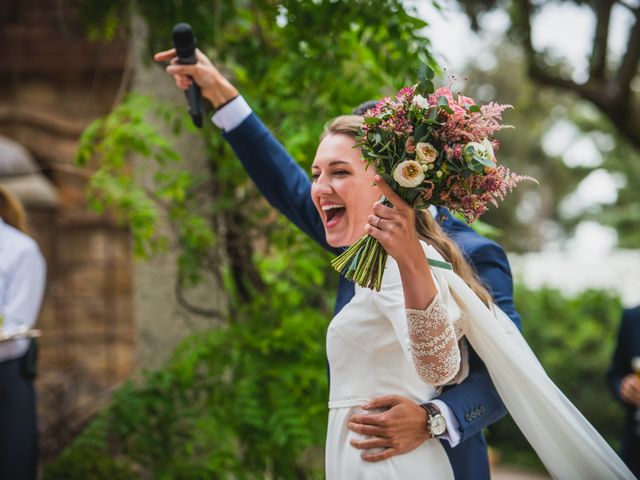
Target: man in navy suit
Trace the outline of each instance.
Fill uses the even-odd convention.
[[[501,418],[506,411],[485,367],[477,355],[470,349],[468,377],[460,384],[446,388],[439,397],[423,407],[402,396],[390,396],[373,399],[371,406],[375,408],[385,406],[389,409],[380,414],[353,416],[350,428],[360,433],[381,432],[387,447],[382,452],[362,455],[366,460],[377,461],[413,450],[430,437],[427,426],[427,415],[442,414],[446,421],[446,431],[440,438],[452,465],[456,479],[482,480],[490,478],[486,443],[481,430]],[[311,183],[308,176],[253,112],[238,92],[219,72],[204,55],[198,52],[198,63],[194,65],[170,65],[166,71],[176,79],[177,86],[184,89],[193,81],[199,84],[205,97],[218,109],[212,121],[224,131],[224,137],[230,144],[246,170],[267,200],[305,233],[326,249],[336,254],[340,252],[327,244],[323,225],[310,196]],[[514,307],[512,277],[504,250],[497,244],[479,235],[465,224],[456,219],[442,207],[435,212],[444,230],[460,247],[492,294],[495,303],[520,327],[520,319]],[[354,294],[354,285],[341,276],[339,285],[335,311],[339,312]],[[175,50],[155,54],[156,61],[168,61],[175,58]],[[357,448],[368,449],[366,439]]]
[[[631,365],[640,362],[640,306],[624,311],[619,330],[617,343],[607,377],[613,394],[624,406],[627,413],[622,440],[621,457],[635,476],[640,477],[640,376],[638,372],[640,365]]]

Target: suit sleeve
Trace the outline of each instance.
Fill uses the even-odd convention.
[[[631,356],[628,347],[628,340],[630,333],[630,313],[626,310],[622,317],[615,349],[610,366],[607,373],[607,380],[614,397],[624,405],[628,406],[620,396],[620,385],[624,376],[631,373],[630,358]]]
[[[260,191],[271,205],[282,213],[306,234],[326,249],[335,253],[337,252],[327,244],[323,225],[310,197],[311,183],[308,176],[275,138],[254,112],[236,128],[224,133],[224,137],[232,147],[243,166]]]
[[[473,349],[469,347],[469,375],[462,383],[445,389],[438,399],[446,403],[458,422],[458,427],[462,442],[478,433],[491,424],[503,417],[507,412],[496,390],[485,366]],[[490,290],[495,303],[510,317],[520,329],[521,323],[513,301],[513,284],[511,272],[505,252],[500,246],[495,243],[484,240],[476,248],[467,250],[468,257],[484,283]]]

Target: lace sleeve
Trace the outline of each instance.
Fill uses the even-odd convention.
[[[426,310],[406,309],[407,324],[409,337],[411,355],[417,372],[425,382],[435,386],[445,384],[455,377],[460,368],[461,358],[456,331],[453,324],[450,320],[446,305],[439,292]]]

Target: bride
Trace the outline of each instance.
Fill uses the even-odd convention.
[[[377,239],[389,255],[380,292],[356,286],[355,296],[332,320],[327,333],[327,351],[330,368],[329,422],[326,447],[326,474],[328,479],[427,479],[454,478],[447,456],[439,442],[425,442],[417,449],[379,463],[366,463],[348,443],[358,435],[347,429],[347,420],[374,396],[397,393],[424,405],[429,399],[425,383],[434,397],[439,386],[464,380],[466,370],[465,341],[469,342],[485,363],[508,410],[555,479],[625,479],[634,477],[604,440],[550,380],[513,323],[491,302],[491,298],[466,266],[460,264],[461,255],[455,251],[459,275],[449,268],[431,268],[426,259],[450,260],[428,243],[445,235],[429,214],[421,214],[401,200],[372,169],[365,169],[358,150],[353,148],[362,117],[340,116],[328,124],[313,162],[311,196],[325,227],[327,242],[333,246],[351,245],[365,232]],[[384,194],[395,207],[391,208],[375,201]]]
[[[436,396],[441,386],[463,381],[468,370],[467,341],[483,360],[506,407],[553,477],[559,479],[626,479],[635,478],[604,440],[550,380],[518,330],[503,312],[492,303],[491,297],[475,277],[459,251],[439,248],[444,243],[450,246],[444,233],[430,215],[417,212],[397,197],[389,186],[361,161],[359,150],[353,148],[362,116],[337,117],[328,125],[317,150],[312,169],[311,197],[325,230],[327,244],[335,248],[351,245],[366,232],[382,243],[389,256],[380,292],[357,287],[350,301],[331,321],[327,335],[327,350],[330,368],[329,424],[326,445],[326,475],[328,479],[454,479],[452,467],[440,441],[427,441],[411,452],[374,463],[365,462],[350,443],[359,437],[348,428],[348,419],[373,397],[388,394],[400,394],[422,404]],[[174,66],[172,71],[179,86],[186,88],[188,69],[196,66]],[[449,267],[430,267],[427,258],[450,262]],[[392,201],[394,208],[387,207],[376,201],[383,194]],[[176,54],[165,52],[155,59],[170,59]]]

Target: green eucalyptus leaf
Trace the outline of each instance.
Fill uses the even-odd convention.
[[[418,70],[418,78],[420,81],[427,80],[432,80],[434,77],[435,73],[433,69],[424,61],[427,59],[422,58],[423,63],[420,66]]]
[[[469,169],[476,173],[481,173],[483,170],[485,165],[482,162],[478,161],[478,157],[474,156],[471,162],[468,163]]]
[[[419,82],[416,88],[415,93],[423,96],[426,96],[434,92],[435,88],[433,83],[430,79],[426,79]]]
[[[424,123],[420,123],[415,129],[414,132],[414,139],[417,143],[424,137],[425,137],[429,129],[428,125]]]
[[[449,103],[447,97],[443,96],[439,96],[437,100],[437,105],[441,107],[448,107],[449,105]]]
[[[452,161],[448,161],[447,164],[448,169],[453,172],[457,173],[461,171],[461,169],[460,167],[456,162]]]
[[[495,163],[491,160],[481,156],[475,155],[473,155],[473,160],[485,166],[490,167],[494,167]]]
[[[428,94],[432,94],[435,90],[435,87],[431,79],[425,81],[425,92],[428,96]]]

